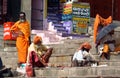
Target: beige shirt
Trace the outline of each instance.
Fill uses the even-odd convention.
[[[29,46],[28,51],[27,62],[28,64],[29,58],[30,51],[31,53],[33,51],[37,53],[38,57],[42,57],[40,56],[42,55],[47,51],[47,47],[46,46],[42,44],[39,46],[38,46],[33,43]]]

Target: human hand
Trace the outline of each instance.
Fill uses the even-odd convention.
[[[18,37],[18,32],[14,31],[15,30],[10,30],[11,34],[12,32],[13,37]]]
[[[48,66],[48,63],[44,63],[44,66]]]
[[[24,35],[23,32],[19,31],[18,32],[17,31],[18,35]]]
[[[14,30],[10,30],[11,33],[15,33]]]

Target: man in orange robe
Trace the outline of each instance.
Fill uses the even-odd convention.
[[[109,25],[111,22],[112,24],[112,17],[110,16],[106,19],[102,18],[98,13],[95,18],[94,25],[94,35],[93,33],[94,39],[94,43],[96,43],[96,39],[97,35],[102,28]]]
[[[30,30],[30,25],[28,21],[26,20],[26,16],[24,12],[22,12],[18,15],[20,16],[18,21],[11,27],[11,32],[16,35],[17,39],[16,40],[16,45],[18,52],[18,63],[19,65],[26,62],[28,50],[29,44]]]

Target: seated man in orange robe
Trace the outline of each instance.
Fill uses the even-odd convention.
[[[96,43],[96,39],[97,35],[102,28],[106,26],[107,26],[112,23],[112,17],[110,16],[106,19],[102,18],[98,13],[95,18],[94,25],[94,35],[93,33],[94,39],[94,43]]]
[[[16,35],[17,39],[16,40],[16,45],[18,52],[18,65],[23,64],[21,63],[26,63],[28,50],[29,44],[30,30],[30,25],[28,21],[26,19],[26,14],[24,12],[20,12],[19,16],[19,20],[10,28],[12,29],[10,29],[13,34]]]
[[[48,62],[50,57],[52,53],[53,48],[48,48],[44,45],[42,43],[42,38],[39,36],[35,36],[33,40],[33,44],[32,42],[28,49],[27,63],[28,64],[30,64],[34,67],[43,67],[48,66]]]

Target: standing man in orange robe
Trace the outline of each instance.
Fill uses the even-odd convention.
[[[28,21],[26,19],[26,14],[24,12],[20,12],[19,16],[19,20],[11,27],[11,32],[16,35],[17,39],[16,40],[16,45],[18,52],[18,65],[23,64],[21,63],[26,63],[28,50],[29,45],[30,41],[29,39],[30,37],[30,25]]]

